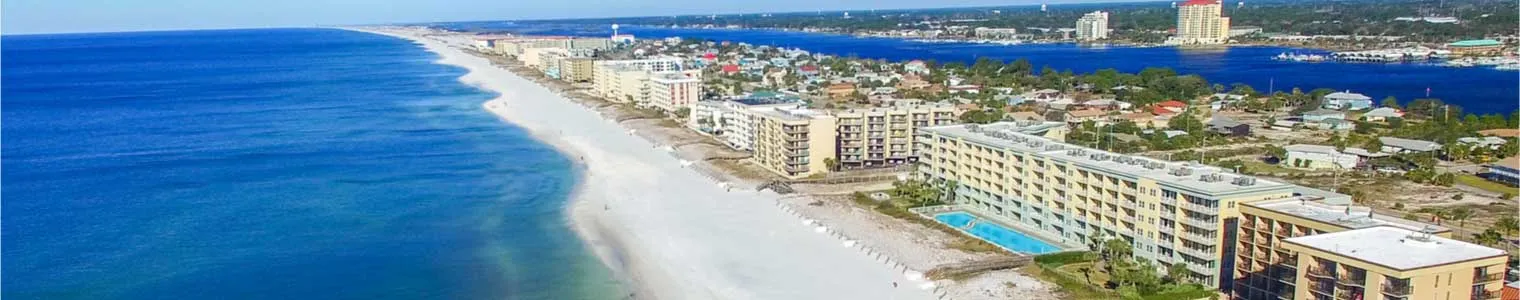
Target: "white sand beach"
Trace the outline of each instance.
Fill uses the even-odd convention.
[[[816,225],[806,225],[793,213],[777,208],[778,194],[737,188],[730,190],[684,165],[684,161],[661,146],[646,140],[543,87],[454,47],[465,47],[470,42],[463,36],[422,36],[420,31],[385,28],[379,33],[411,39],[443,57],[439,63],[460,66],[470,71],[460,80],[501,94],[483,105],[491,113],[535,133],[537,137],[587,165],[581,185],[571,208],[573,224],[601,258],[633,288],[636,299],[936,299],[934,290],[909,275],[827,233],[818,233]]]

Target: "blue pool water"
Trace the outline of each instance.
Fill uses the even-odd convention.
[[[952,212],[935,215],[934,219],[942,223],[962,230],[972,235],[1016,252],[1035,255],[1062,251],[1059,247],[1054,246],[1019,232],[976,217],[966,212]],[[969,229],[965,228],[967,224],[976,221]]]
[[[619,299],[618,286],[608,270],[584,247],[565,221],[564,204],[577,179],[573,162],[519,128],[501,122],[478,106],[495,95],[458,82],[464,69],[436,64],[437,56],[408,41],[378,35],[327,29],[248,30],[9,36],[3,37],[3,211],[4,299]]]

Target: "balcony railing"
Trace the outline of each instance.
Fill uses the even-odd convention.
[[[1475,291],[1471,298],[1473,300],[1488,300],[1499,299],[1501,295],[1501,290],[1488,290],[1484,289]]]
[[[1341,274],[1339,274],[1337,283],[1344,285],[1355,286],[1364,286],[1366,279],[1366,273],[1348,272],[1344,272]]]
[[[1310,266],[1307,271],[1307,275],[1315,277],[1326,278],[1333,278],[1336,276],[1331,271],[1323,267],[1319,266]]]
[[[1474,278],[1474,284],[1483,284],[1495,281],[1499,281],[1504,279],[1505,277],[1503,273],[1485,274],[1475,273]]]
[[[1393,296],[1406,296],[1411,294],[1411,285],[1392,285],[1386,284],[1381,287],[1381,292],[1386,295]]]
[[[1180,206],[1186,209],[1196,212],[1207,214],[1214,215],[1218,213],[1218,207],[1212,207],[1196,204],[1189,202],[1183,202]]]

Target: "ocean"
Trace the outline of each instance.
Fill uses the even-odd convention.
[[[1182,74],[1197,74],[1210,81],[1227,87],[1235,83],[1245,83],[1260,91],[1290,91],[1295,86],[1306,92],[1318,88],[1351,91],[1368,95],[1378,102],[1388,96],[1395,96],[1404,103],[1425,97],[1428,88],[1430,97],[1461,106],[1468,112],[1509,114],[1520,107],[1520,72],[1496,70],[1488,68],[1456,68],[1426,64],[1312,63],[1276,61],[1271,58],[1281,53],[1326,54],[1327,51],[1284,47],[1234,47],[1218,49],[1183,49],[1172,47],[1083,46],[1074,44],[1039,44],[1007,45],[964,43],[928,43],[890,38],[865,38],[846,35],[755,29],[710,29],[621,26],[620,33],[628,33],[640,38],[684,37],[798,48],[818,53],[895,61],[932,59],[942,62],[961,61],[969,64],[982,57],[1011,61],[1025,57],[1038,71],[1043,65],[1084,74],[1108,67],[1133,74],[1147,67],[1170,67]],[[462,22],[433,24],[445,28],[470,31],[507,31],[547,35],[604,36],[611,34],[610,26],[578,24],[518,24],[502,22]]]
[[[578,178],[573,163],[523,130],[496,119],[478,106],[495,95],[458,82],[464,69],[434,64],[437,56],[403,39],[331,29],[245,30],[5,36],[3,52],[3,187],[4,299],[616,299],[621,287],[570,229],[563,207]]]

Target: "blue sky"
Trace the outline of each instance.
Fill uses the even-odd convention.
[[[8,34],[31,33],[88,32],[228,28],[287,27],[417,22],[600,17],[690,14],[714,14],[825,10],[906,8],[1038,4],[1040,0],[768,0],[761,1],[747,0],[3,0],[3,15],[0,19],[0,31]],[[1055,0],[1048,3],[1096,2],[1077,0]]]

